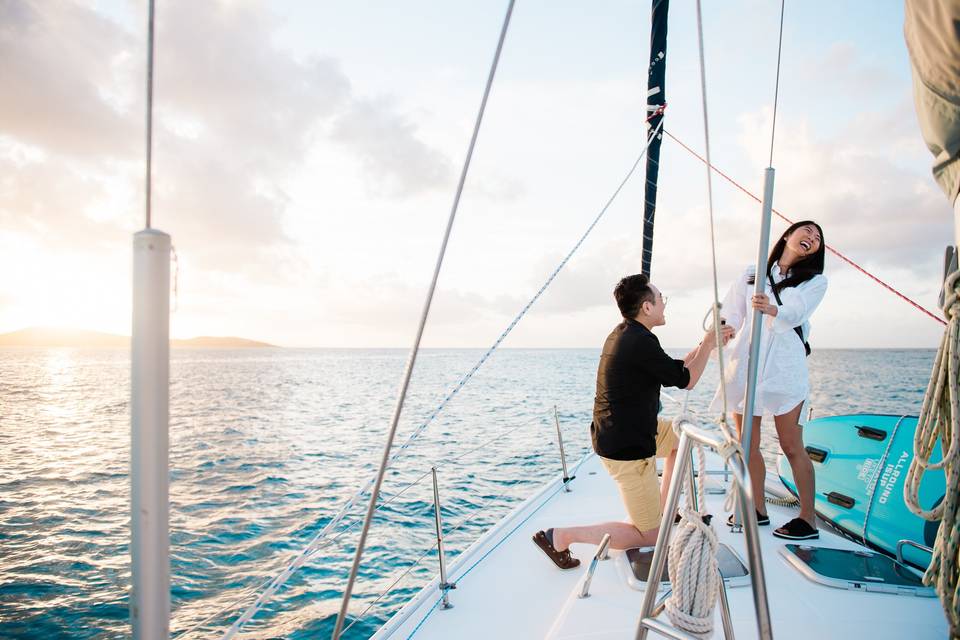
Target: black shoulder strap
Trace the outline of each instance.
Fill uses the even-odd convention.
[[[805,340],[800,326],[795,326],[794,330],[800,339],[804,346],[806,356],[809,356],[811,352],[811,348],[808,342]],[[782,301],[776,288],[771,274],[768,271],[768,280],[778,305],[782,306]]]

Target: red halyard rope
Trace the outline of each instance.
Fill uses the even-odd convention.
[[[856,263],[829,245],[825,245],[826,249],[874,281],[934,320],[943,325],[947,324],[944,320],[869,272]],[[749,191],[736,181],[715,166],[710,164],[710,168],[741,191],[759,203],[761,199]],[[663,133],[668,136],[683,148],[706,164],[706,159],[663,128]],[[773,213],[791,225],[794,222],[775,209],[772,209]]]

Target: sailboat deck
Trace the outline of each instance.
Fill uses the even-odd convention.
[[[610,551],[610,559],[599,563],[587,599],[577,597],[595,549],[589,545],[574,545],[571,549],[582,565],[571,571],[559,571],[530,541],[537,530],[551,527],[626,519],[615,485],[595,456],[589,456],[580,466],[567,494],[558,479],[530,498],[457,559],[449,574],[458,587],[449,593],[453,608],[442,609],[436,581],[426,588],[380,630],[374,638],[534,638],[573,639],[632,638],[635,633],[644,593],[629,586],[626,577],[629,571],[624,552]],[[949,633],[939,601],[934,598],[843,590],[814,583],[795,570],[779,555],[785,541],[770,535],[773,528],[795,516],[795,508],[768,505],[772,526],[759,529],[774,636],[780,638],[819,638],[868,637],[874,640],[901,638],[945,638]],[[749,586],[727,588],[736,638],[757,638],[752,591]],[[746,560],[744,534],[732,533],[724,523],[723,494],[707,494],[708,511],[716,516],[714,527],[721,542],[729,545]],[[806,541],[813,546],[854,549],[859,546],[822,527],[820,540]],[[707,476],[708,488],[726,485],[722,476]],[[723,637],[719,606],[715,612],[715,637]],[[718,457],[708,455],[708,469],[723,468]]]

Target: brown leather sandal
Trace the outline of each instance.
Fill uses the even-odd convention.
[[[533,541],[547,556],[557,567],[564,570],[576,568],[580,565],[580,561],[572,556],[569,549],[562,551],[558,551],[553,544],[553,529],[548,529],[545,531],[539,531],[532,537]]]

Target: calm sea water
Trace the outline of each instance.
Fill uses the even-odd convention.
[[[407,352],[400,350],[177,350],[171,355],[171,493],[172,631],[175,637],[217,637],[268,581],[328,522],[349,496],[376,470]],[[108,638],[128,636],[129,542],[129,359],[124,350],[0,349],[0,638]],[[557,405],[569,459],[577,459],[589,449],[588,429],[599,350],[508,350],[498,351],[389,472],[384,487],[386,505],[375,518],[351,610],[354,624],[344,637],[366,638],[436,573],[434,528],[429,467],[437,464],[449,554],[454,557],[532,491],[560,471],[552,408]],[[818,350],[809,359],[816,415],[854,412],[917,413],[935,353],[924,350],[888,351]],[[352,515],[334,544],[310,560],[247,627],[245,637],[321,638],[330,635],[358,533]],[[480,350],[428,350],[420,355],[399,436],[401,442],[421,423],[483,354]],[[690,398],[692,408],[704,410],[716,386],[716,371],[712,366]],[[777,444],[765,425],[765,455],[772,456]]]

